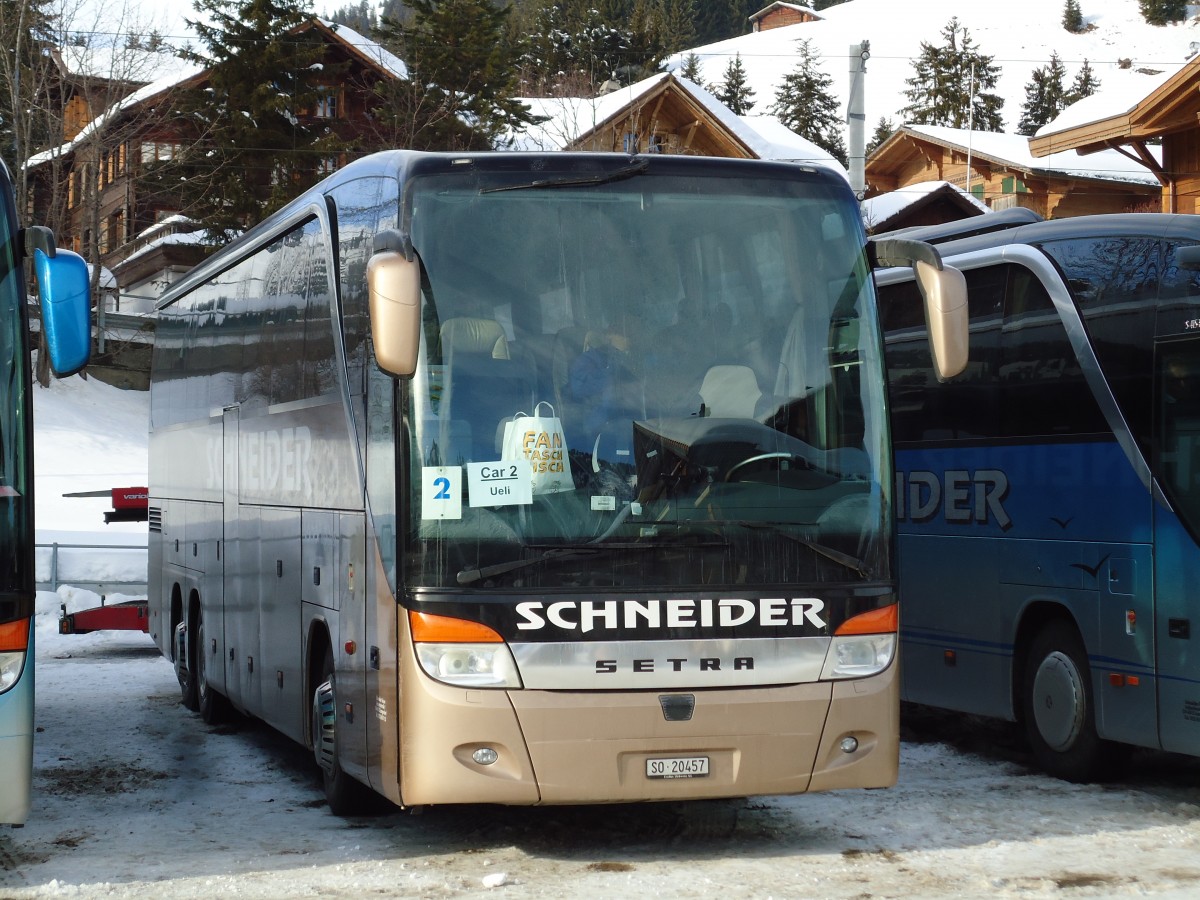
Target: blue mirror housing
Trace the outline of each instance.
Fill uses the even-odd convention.
[[[81,370],[87,363],[90,355],[89,280],[87,265],[83,258],[72,251],[58,250],[51,256],[38,246],[33,253],[34,270],[39,290],[42,323],[50,358],[50,364],[56,376],[65,377]]]

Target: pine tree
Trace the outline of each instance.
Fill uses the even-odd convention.
[[[1026,94],[1018,129],[1019,134],[1031,136],[1043,125],[1055,118],[1067,104],[1067,90],[1063,84],[1066,72],[1056,52],[1052,52],[1048,65],[1033,70],[1030,82],[1026,86]]]
[[[527,91],[551,95],[592,93],[602,83],[615,77],[622,68],[640,62],[633,50],[633,36],[627,24],[619,26],[610,24],[599,9],[586,2],[578,4],[557,2],[540,7],[532,26],[523,39],[523,51],[520,62]]]
[[[875,130],[866,147],[866,155],[869,157],[885,142],[890,138],[895,129],[893,122],[889,119],[885,117],[881,117],[876,125]]]
[[[1098,91],[1100,87],[1100,83],[1087,59],[1085,59],[1082,65],[1066,95],[1066,104],[1069,105],[1085,97],[1090,96]]]
[[[1001,69],[993,63],[994,57],[981,53],[957,18],[952,18],[943,29],[944,44],[937,46],[923,42],[905,93],[910,104],[900,111],[905,120],[917,124],[938,125],[964,129],[973,118],[973,129],[983,131],[1001,131],[1004,124],[1000,113],[1004,100],[992,91],[998,80]]]
[[[678,72],[680,76],[698,85],[703,83],[699,57],[694,53],[689,53],[684,59],[681,67]]]
[[[710,88],[715,97],[737,115],[747,115],[755,105],[752,99],[755,93],[748,83],[745,69],[739,53],[727,63],[722,82]]]
[[[1084,29],[1084,25],[1082,13],[1079,2],[1079,0],[1066,0],[1063,14],[1062,23],[1065,30],[1071,33],[1081,33]]]
[[[326,64],[323,39],[314,29],[305,27],[312,21],[306,0],[195,0],[199,21],[189,21],[205,50],[187,49],[182,56],[209,69],[205,83],[181,96],[179,113],[192,127],[194,141],[174,163],[182,170],[178,181],[188,213],[206,222],[211,231],[229,237],[283,205],[317,180],[321,161],[340,151],[344,146],[322,121],[303,114],[316,108],[322,96],[320,84],[337,75]]]
[[[497,7],[488,0],[407,0],[414,14],[409,26],[387,19],[375,35],[404,60],[408,68],[408,80],[381,83],[376,90],[383,102],[379,117],[391,130],[389,141],[413,149],[438,150],[495,150],[501,135],[534,121],[527,107],[518,101],[518,52],[506,39],[508,7]]]
[[[848,1],[846,0],[816,0],[812,5],[813,11],[819,11]]]
[[[829,153],[845,166],[848,162],[840,112],[840,103],[831,90],[833,79],[821,70],[819,55],[810,38],[797,41],[797,61],[793,70],[784,76],[777,90],[770,112],[781,120],[788,128]]]
[[[1184,20],[1187,15],[1187,0],[1138,0],[1139,9],[1147,23],[1160,26]]]

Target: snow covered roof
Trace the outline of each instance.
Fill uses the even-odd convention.
[[[624,115],[629,110],[673,81],[678,89],[701,107],[756,158],[825,166],[848,178],[845,170],[833,156],[790,130],[774,115],[737,116],[704,88],[678,75],[659,73],[642,81],[595,98],[526,98],[521,101],[537,116],[546,118],[544,122],[509,136],[512,150],[562,150]]]
[[[1152,185],[1159,185],[1156,176],[1142,165],[1116,150],[1107,150],[1083,156],[1072,150],[1061,151],[1042,158],[1034,157],[1030,150],[1028,137],[1016,134],[981,132],[940,126],[904,125],[899,134],[909,133],[964,152],[969,150],[975,157],[1030,172]]]
[[[29,170],[70,153],[90,137],[103,129],[123,112],[163,95],[205,72],[204,67],[176,59],[176,63],[167,74],[157,80],[142,86],[104,111],[84,127],[75,138],[64,144],[32,156],[25,164]],[[345,45],[369,64],[400,79],[407,78],[407,69],[403,61],[380,45],[343,25],[317,19],[316,23],[320,29]]]
[[[62,145],[31,156],[24,165],[28,169],[34,169],[54,159],[69,154],[93,135],[99,132],[123,112],[168,92],[203,72],[202,68],[193,64],[181,64],[174,72],[156,81],[143,86],[107,109],[85,126],[74,139]]]
[[[778,9],[788,9],[807,14],[816,19],[821,18],[810,5],[799,3],[777,1],[771,3],[749,16],[749,21],[754,22],[768,15],[772,12]]]
[[[407,65],[398,57],[376,42],[360,34],[347,26],[320,19],[319,23],[327,30],[336,36],[349,47],[372,64],[399,79],[408,79]]]
[[[861,205],[863,221],[875,228],[884,226],[897,217],[913,208],[928,202],[936,195],[942,193],[953,194],[956,201],[983,214],[992,212],[988,206],[961,188],[944,181],[930,181],[911,184],[899,189],[864,200]]]

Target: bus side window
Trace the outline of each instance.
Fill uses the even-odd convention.
[[[1033,273],[1021,266],[1013,266],[1005,302],[1000,372],[1001,408],[1001,437],[1026,437],[1040,435],[1100,433],[1107,430],[1107,424],[1087,383],[1061,320],[1044,286]]]

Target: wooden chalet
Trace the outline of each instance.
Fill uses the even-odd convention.
[[[672,73],[662,73],[593,98],[528,98],[523,101],[543,122],[509,138],[513,149],[534,150],[580,150],[635,153],[661,153],[755,159],[770,159],[819,164],[834,167],[844,174],[844,170],[830,154],[785,128],[774,116],[737,116],[703,88]]]
[[[156,281],[150,270],[160,264],[164,275],[157,279],[160,289],[200,259],[205,252],[202,243],[164,242],[160,252],[146,245],[162,236],[161,224],[179,216],[179,200],[168,191],[151,192],[141,176],[151,164],[175,156],[190,137],[172,117],[172,98],[182,90],[203,87],[209,72],[191,66],[170,77],[143,86],[83,123],[64,145],[36,156],[26,164],[31,177],[33,212],[37,221],[64,221],[64,214],[55,215],[55,203],[65,206],[65,225],[59,227],[60,242],[117,273],[135,271],[138,285]],[[301,114],[312,119],[325,120],[345,140],[369,135],[369,111],[376,97],[371,88],[381,79],[404,77],[403,63],[382,48],[347,28],[315,19],[305,27],[318,31],[326,46],[326,68],[337,73],[323,89],[317,107]],[[137,267],[122,266],[121,262],[134,255],[140,255]],[[320,162],[332,170],[344,161],[339,159]]]
[[[894,191],[867,198],[862,203],[862,214],[868,233],[875,234],[912,227],[947,223],[986,214],[990,210],[985,204],[960,188],[943,181],[910,184]]]
[[[1031,156],[1027,139],[1020,135],[977,132],[938,126],[903,125],[872,153],[865,166],[869,196],[895,191],[911,185],[943,181],[962,189],[993,211],[1019,206],[1033,210],[1044,218],[1060,218],[1088,214],[1141,211],[1157,207],[1158,185],[1153,175],[1136,161],[1112,149],[1085,161],[1073,153],[1058,153],[1041,160]]]
[[[1145,87],[1131,95],[1125,90],[1103,90],[1069,107],[1059,118],[1045,126],[1028,142],[1034,158],[1074,151],[1084,160],[1097,153],[1119,153],[1143,165],[1153,176],[1161,197],[1154,209],[1166,212],[1200,213],[1200,56],[1194,56],[1177,68],[1147,79]],[[1151,146],[1161,140],[1161,149]]]
[[[823,18],[807,5],[787,2],[773,2],[749,17],[753,32],[764,31],[787,26],[815,21],[819,21]]]

